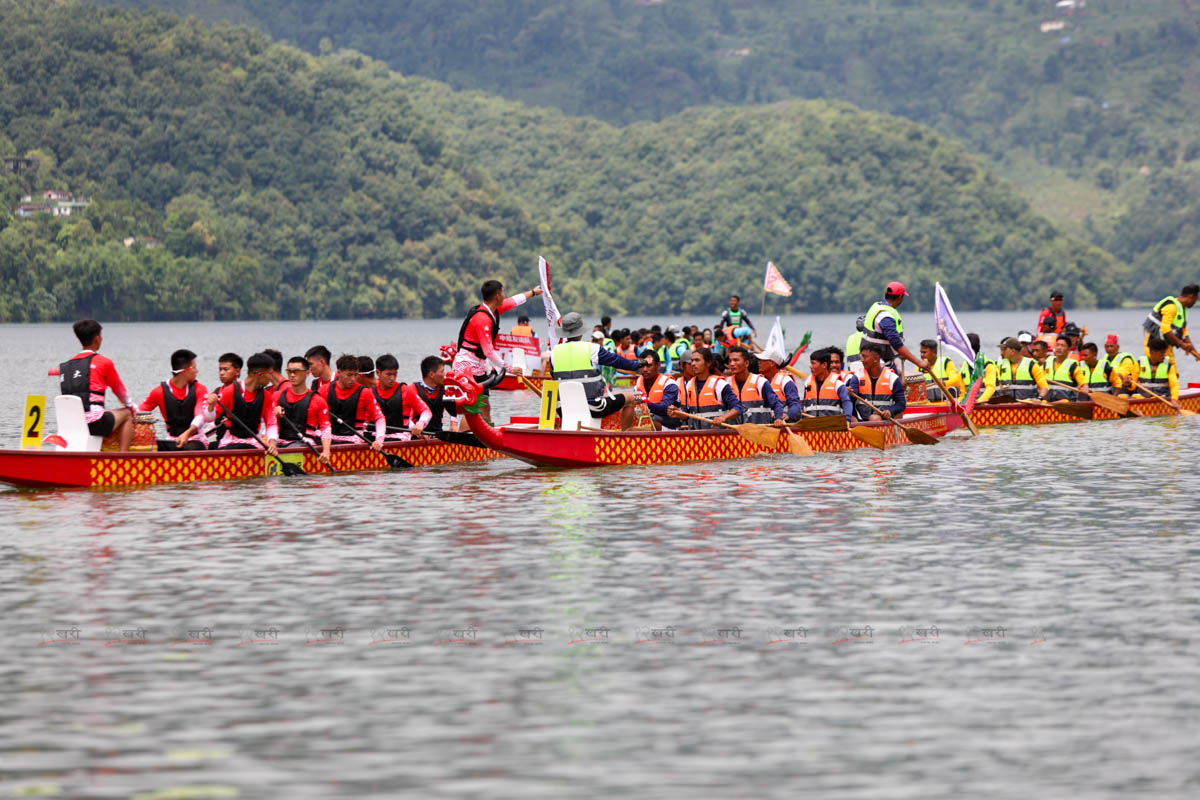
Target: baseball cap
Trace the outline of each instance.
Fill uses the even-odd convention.
[[[1017,334],[1016,340],[1020,343],[1028,343],[1032,342],[1034,338],[1032,333],[1022,330]]]
[[[603,331],[594,331],[591,338],[594,340],[601,341],[605,338]]]
[[[1067,323],[1064,327],[1063,333],[1072,336],[1077,336],[1081,334],[1081,330],[1077,324],[1073,323]]]
[[[1000,346],[1002,349],[1006,348],[1020,351],[1021,347],[1021,343],[1017,338],[1011,337],[1007,337],[1001,341]]]
[[[776,348],[770,347],[757,354],[758,360],[768,360],[773,362],[777,365],[782,366],[786,360],[786,356]]]
[[[905,287],[904,284],[898,281],[890,282],[885,289],[885,295],[896,296],[910,296]]]

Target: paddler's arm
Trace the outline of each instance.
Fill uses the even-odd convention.
[[[1168,376],[1170,399],[1174,402],[1178,403],[1179,397],[1179,380],[1176,365],[1172,362],[1169,369]]]
[[[958,389],[958,398],[962,398],[965,394],[964,381],[962,375],[952,361],[947,360],[946,365],[947,376],[945,381],[947,388]]]
[[[661,402],[656,403],[646,402],[645,404],[648,411],[652,414],[658,416],[668,416],[668,412],[671,407],[678,405],[678,387],[674,382],[670,382],[664,389]]]
[[[636,372],[640,366],[637,361],[624,358],[598,345],[597,355],[598,366],[606,366]]]
[[[721,396],[724,406],[730,410],[714,418],[716,422],[727,422],[745,413],[745,408],[736,394],[728,383],[725,383]]]
[[[892,403],[891,408],[887,409],[890,413],[891,418],[899,418],[904,414],[907,408],[906,389],[903,381],[898,378],[893,382],[892,395]]]
[[[1038,388],[1039,396],[1044,399],[1049,390],[1045,372],[1041,365],[1035,362],[1031,367],[1031,374]]]
[[[997,379],[996,368],[994,364],[989,363],[985,365],[983,381],[983,388],[977,398],[977,403],[986,403],[994,394],[996,390],[996,383]]]
[[[795,380],[788,380],[784,385],[783,389],[784,399],[787,411],[787,419],[793,422],[799,420],[802,416],[802,400],[800,396],[798,385]]]
[[[1084,372],[1081,365],[1077,363],[1075,366],[1073,376],[1078,389],[1085,394],[1088,392],[1088,384],[1084,377]]]
[[[778,426],[782,426],[786,424],[787,409],[771,385],[764,380],[762,387],[762,392],[763,400],[775,415],[774,425]]]
[[[854,403],[849,393],[848,384],[839,384],[837,391],[838,396],[842,406],[842,410],[848,422],[854,420]],[[851,388],[857,392],[858,386],[856,377],[852,376],[854,383]]]
[[[903,338],[896,329],[894,320],[889,316],[883,316],[879,321],[879,327],[898,356],[912,363],[920,370],[927,370],[930,366],[927,362],[912,353],[904,344]]]

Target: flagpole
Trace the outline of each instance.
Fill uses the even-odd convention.
[[[765,287],[764,288],[762,302],[762,307],[760,313],[760,317],[765,316],[765,302],[767,293]]]

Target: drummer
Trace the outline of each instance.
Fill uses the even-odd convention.
[[[196,353],[186,349],[180,349],[172,353],[170,360],[172,376],[170,380],[162,382],[152,390],[138,408],[139,412],[150,412],[157,408],[162,415],[170,438],[157,440],[158,451],[205,450],[208,445],[197,435],[206,422],[207,415],[204,406],[204,399],[208,394],[206,387],[197,381]]]

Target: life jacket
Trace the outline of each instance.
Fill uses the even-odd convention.
[[[734,331],[741,326],[735,325],[724,327],[721,332],[723,337],[722,342],[724,346],[729,347],[739,346],[741,341],[734,335]]]
[[[638,356],[637,348],[632,342],[629,346],[623,349],[619,348],[617,351],[620,356],[629,360],[637,360]]]
[[[948,373],[948,367],[952,364],[952,360],[946,356],[941,356],[935,360],[931,367],[932,374],[938,378],[944,383],[949,380]],[[931,402],[941,402],[946,400],[941,390],[930,374],[926,374],[925,377],[927,399]]]
[[[788,408],[788,401],[785,391],[785,387],[790,383],[792,386],[797,388],[797,394],[800,394],[793,377],[782,369],[778,369],[776,373],[770,380],[770,384],[781,402],[785,407],[785,419],[790,422],[797,421],[792,416]],[[801,405],[804,398],[800,397]]]
[[[352,394],[344,400],[337,397],[336,384],[330,386],[326,397],[326,401],[329,408],[330,420],[333,436],[353,436],[355,432],[364,428],[366,421],[358,418],[359,399],[363,390],[368,388],[359,383]],[[353,430],[347,430],[348,425],[353,426]]]
[[[1155,367],[1150,364],[1148,357],[1144,356],[1139,361],[1140,373],[1138,384],[1170,400],[1170,386],[1169,375],[1174,362],[1169,358],[1165,358]]]
[[[644,377],[639,376],[636,383],[636,391],[643,395],[648,403],[659,403],[663,402],[663,394],[667,386],[675,381],[666,375],[660,373],[656,378],[653,384],[647,392],[645,385]]]
[[[60,364],[60,394],[77,396],[82,400],[84,413],[90,409],[93,402],[93,396],[90,390],[90,377],[91,361],[95,353],[69,360]],[[103,396],[101,395],[97,403],[103,406]]]
[[[1038,386],[1032,374],[1032,368],[1036,361],[1029,357],[1023,357],[1014,371],[1011,362],[1006,358],[1002,358],[997,364],[997,388],[999,392],[1001,383],[1012,393],[1015,399],[1031,399],[1038,396]]]
[[[851,369],[851,365],[861,361],[861,347],[863,336],[862,332],[856,331],[849,336],[846,342],[845,348],[844,365],[848,371]]]
[[[1042,313],[1049,311],[1049,316],[1053,318],[1055,322],[1055,329],[1050,333],[1058,334],[1062,332],[1066,324],[1066,318],[1065,311],[1055,313],[1048,307],[1042,310]],[[1047,333],[1039,329],[1038,333]],[[1042,324],[1044,325],[1045,320],[1043,317]]]
[[[423,383],[417,382],[416,387],[418,394],[431,410],[431,419],[426,427],[426,431],[432,433],[443,430],[442,423],[443,414],[452,403],[445,400],[445,386],[438,387],[432,392],[427,390]],[[453,417],[453,407],[451,411]]]
[[[738,310],[726,309],[726,315],[731,323],[731,327],[741,327],[744,313],[740,308]]]
[[[865,371],[859,377],[859,395],[877,407],[885,408],[893,405],[893,390],[896,383],[901,381],[898,375],[888,367],[882,367],[879,376],[873,380]]]
[[[670,346],[669,351],[673,362],[677,362],[681,360],[681,357],[684,352],[689,349],[690,343],[685,339],[679,338]]]
[[[810,374],[805,383],[804,406],[804,411],[809,414],[821,417],[843,415],[844,411],[838,390],[842,384],[838,377],[831,374],[818,387],[814,376]]]
[[[191,422],[195,418],[196,396],[195,381],[189,382],[187,392],[182,400],[176,398],[169,383],[165,381],[160,384],[163,397],[164,416],[167,432],[173,437],[179,437],[191,427]]]
[[[1076,385],[1075,374],[1078,367],[1078,362],[1069,356],[1063,363],[1057,363],[1056,358],[1051,356],[1044,367],[1047,379],[1061,383]],[[1077,393],[1055,386],[1050,386],[1046,399],[1050,401],[1065,399],[1070,399]]]
[[[518,336],[533,337],[533,328],[529,325],[514,325],[510,332],[510,335]]]
[[[290,440],[295,440],[299,435],[310,436],[320,435],[308,425],[308,414],[312,399],[316,395],[312,390],[308,391],[300,398],[292,403],[287,400],[288,390],[286,388],[277,395],[277,403],[284,413],[284,417],[292,424],[283,426],[286,430],[281,430],[281,437]]]
[[[770,384],[760,375],[748,374],[746,381],[739,386],[735,377],[730,379],[731,384],[745,408],[742,418],[744,422],[758,424],[771,424],[775,418],[774,412],[767,404],[763,396],[762,386]]]
[[[729,383],[722,377],[717,375],[710,375],[701,387],[697,387],[697,378],[692,378],[687,381],[685,387],[685,395],[688,412],[695,415],[711,419],[728,411],[721,397],[723,387]],[[690,427],[697,428],[711,428],[711,424],[704,422],[699,422],[692,420]]]
[[[457,341],[457,350],[465,350],[480,359],[485,358],[481,343],[466,339],[466,333],[469,325],[477,313],[482,313],[488,316],[492,321],[491,330],[491,337],[493,346],[498,335],[498,327],[499,323],[498,316],[485,304],[481,304],[468,312],[461,325]]]
[[[583,384],[588,402],[593,403],[605,394],[605,386],[600,370],[592,364],[592,344],[584,341],[571,341],[553,346],[551,353],[551,366],[552,376],[557,380],[575,380]]]
[[[1086,362],[1081,362],[1078,367],[1090,392],[1112,393],[1112,387],[1110,377],[1114,367],[1104,359],[1099,359],[1094,367],[1089,367]]]
[[[1176,312],[1172,322],[1172,330],[1177,336],[1182,337],[1182,333],[1187,325],[1187,308],[1174,296],[1168,296],[1154,305],[1143,323],[1143,327],[1151,337],[1157,337],[1161,335],[1162,315],[1162,308],[1169,303],[1174,304],[1176,308]]]
[[[864,320],[864,330],[861,341],[875,344],[884,349],[883,361],[888,362],[894,360],[895,354],[889,341],[879,325],[881,319],[885,317],[891,317],[894,321],[897,334],[902,336],[904,328],[902,318],[898,310],[886,302],[876,302],[869,308]]]
[[[233,394],[233,405],[226,417],[226,424],[232,436],[239,438],[251,438],[249,431],[257,434],[261,421],[262,411],[265,400],[266,388],[258,389],[254,400],[248,403],[244,399],[245,388],[239,383],[235,383]],[[231,416],[241,421],[244,425],[238,425]]]
[[[395,391],[390,398],[383,398],[377,386],[371,388],[386,420],[386,425],[391,428],[408,428],[411,423],[409,417],[404,413],[403,392],[405,384],[399,382],[394,386]]]

